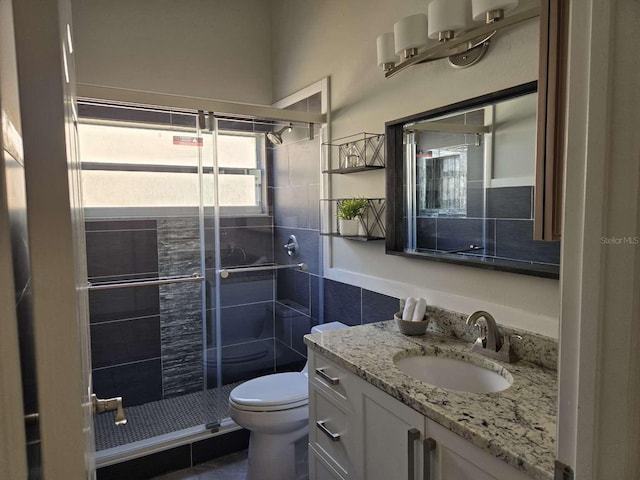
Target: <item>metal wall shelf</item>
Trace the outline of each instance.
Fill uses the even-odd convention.
[[[367,171],[384,169],[386,166],[358,166],[360,167],[340,168],[329,170],[323,170],[322,173],[333,174],[347,174],[360,172]]]
[[[384,134],[376,134],[363,132],[340,138],[330,143],[322,143],[324,156],[323,173],[353,173],[361,171],[384,168],[385,167],[384,156]],[[337,161],[337,165],[331,164]]]
[[[360,234],[354,236],[350,235],[341,235],[338,224],[337,211],[339,205],[345,198],[339,199],[323,199],[320,201],[321,207],[321,215],[325,218],[330,219],[329,225],[323,225],[323,228],[319,234],[326,236],[339,237],[352,240],[364,241],[381,240],[385,239],[385,228],[384,215],[386,208],[386,199],[382,198],[370,198],[366,199],[368,204],[364,214],[360,221]]]
[[[322,174],[350,174],[368,171],[381,170],[385,168],[384,152],[384,134],[376,134],[363,132],[337,139],[333,142],[322,143],[323,163]],[[360,235],[343,235],[339,232],[337,213],[338,205],[347,198],[334,198],[320,200],[322,225],[320,234],[324,236],[339,237],[351,240],[364,242],[378,240],[384,240],[385,234],[384,212],[386,208],[386,200],[382,198],[367,198],[367,207],[363,216],[360,220]]]

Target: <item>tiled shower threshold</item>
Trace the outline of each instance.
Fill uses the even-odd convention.
[[[215,431],[204,427],[204,405],[217,405],[217,389],[212,389],[205,392],[197,392],[173,398],[148,403],[143,405],[126,408],[127,424],[122,426],[115,426],[115,412],[107,412],[97,415],[94,420],[94,425],[96,444],[96,464],[98,468],[140,457],[228,432],[240,428],[228,418],[228,395],[233,388],[242,382],[223,385],[220,417],[222,421],[219,430]],[[206,395],[204,403],[202,395]]]

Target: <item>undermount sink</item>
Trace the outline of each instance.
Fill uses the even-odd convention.
[[[510,387],[512,382],[511,374],[503,370],[507,378],[499,373],[464,360],[446,357],[425,355],[417,355],[393,360],[396,367],[411,377],[431,385],[450,390],[472,393],[486,393],[502,391]]]

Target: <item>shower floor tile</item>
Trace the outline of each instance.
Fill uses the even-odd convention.
[[[96,450],[99,451],[124,445],[130,443],[209,423],[215,416],[218,399],[218,389],[212,389],[205,392],[196,392],[181,396],[148,403],[143,405],[125,408],[125,413],[128,421],[126,425],[120,426],[115,426],[115,412],[107,412],[95,415],[94,422]],[[223,419],[228,417],[228,398],[230,391],[242,382],[226,384],[222,388],[221,412],[219,418]],[[205,416],[205,406],[208,413]]]

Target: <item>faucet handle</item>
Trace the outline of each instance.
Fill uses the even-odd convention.
[[[518,358],[515,353],[512,349],[512,344],[511,339],[516,338],[522,340],[522,336],[517,334],[513,334],[509,335],[505,334],[503,338],[503,344],[501,349],[499,353],[501,357],[500,359],[509,363],[517,362]]]

